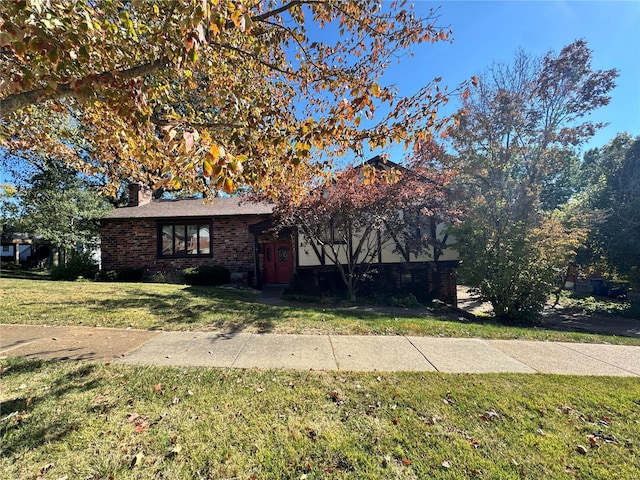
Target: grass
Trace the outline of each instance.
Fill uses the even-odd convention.
[[[0,360],[2,375],[0,427],[0,478],[38,479],[186,479],[209,478],[266,479],[341,478],[345,479],[412,478],[450,479],[467,478],[515,479],[525,478],[640,478],[640,383],[635,379],[538,375],[450,375],[435,373],[368,374],[315,372],[224,370],[193,368],[142,367],[94,363],[54,363],[21,359]]]
[[[133,283],[59,282],[11,278],[0,278],[0,289],[3,293],[3,307],[0,311],[0,323],[15,323],[39,325],[78,325],[163,330],[216,330],[277,333],[409,335],[544,340],[579,342],[606,342],[616,344],[640,344],[639,338],[560,331],[550,329],[509,327],[494,323],[489,319],[473,322],[452,317],[440,317],[409,310],[396,309],[394,313],[383,313],[360,306],[352,309],[331,308],[320,305],[309,307],[273,306],[260,303],[253,291],[168,284]]]

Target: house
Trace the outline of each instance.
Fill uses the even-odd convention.
[[[456,268],[458,264],[458,252],[450,247],[456,241],[446,230],[445,226],[417,210],[398,211],[401,225],[408,226],[396,231],[386,223],[390,218],[381,221],[385,224],[371,229],[371,210],[353,214],[335,214],[330,206],[326,214],[315,214],[328,202],[340,208],[344,204],[339,200],[343,191],[338,188],[339,195],[335,197],[323,190],[318,190],[313,200],[299,216],[288,214],[299,227],[295,237],[296,248],[295,253],[296,264],[291,286],[297,291],[312,293],[343,292],[348,281],[353,289],[354,281],[359,295],[402,295],[413,294],[418,300],[439,299],[450,305],[457,305],[457,293]],[[411,172],[406,167],[377,156],[365,163],[377,170]],[[433,181],[419,176],[413,178],[421,184]],[[392,196],[385,201],[383,209],[388,211],[388,201],[395,202]],[[361,167],[357,166],[351,171],[359,176]],[[348,180],[346,191],[351,189],[353,184]],[[317,225],[318,218],[326,225]],[[381,218],[378,211],[377,216],[379,223]],[[310,225],[308,219],[314,219]]]
[[[148,276],[157,273],[169,274],[199,265],[221,265],[229,269],[234,280],[250,285],[259,285],[263,282],[272,283],[288,283],[291,270],[291,241],[279,241],[267,232],[273,206],[265,203],[242,202],[236,197],[215,198],[212,202],[201,199],[152,199],[151,191],[140,184],[131,184],[128,206],[114,210],[100,220],[102,270],[106,271],[134,267],[143,268]],[[290,261],[277,269],[273,264],[274,251],[287,247],[286,256]],[[265,251],[270,261],[263,260]]]
[[[233,280],[257,287],[267,284],[290,284],[295,291],[321,293],[340,290],[342,285],[335,266],[323,260],[322,249],[311,245],[300,231],[282,231],[277,237],[272,231],[274,206],[267,203],[244,202],[237,197],[214,198],[212,202],[201,199],[154,200],[149,189],[139,184],[131,184],[129,205],[113,211],[101,219],[101,243],[102,269],[106,271],[132,267],[144,268],[147,275],[178,272],[188,267],[203,265],[221,265],[230,270]],[[375,269],[377,280],[368,286],[375,291],[414,293],[418,297],[438,298],[450,304],[456,305],[456,279],[457,253],[445,247],[436,255],[433,251],[417,255],[399,253],[390,245],[380,251]],[[434,235],[448,243],[440,225],[428,224]]]

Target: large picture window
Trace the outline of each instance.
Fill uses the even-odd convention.
[[[159,257],[208,256],[211,254],[210,228],[210,223],[189,223],[185,224],[164,224],[159,227],[160,246]]]

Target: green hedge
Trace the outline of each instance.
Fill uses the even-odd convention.
[[[190,285],[198,285],[203,286],[220,285],[225,284],[230,282],[230,271],[225,267],[218,265],[211,266],[206,266],[190,267],[183,270],[184,282]]]

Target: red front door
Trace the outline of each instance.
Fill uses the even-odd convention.
[[[291,246],[289,242],[270,242],[263,245],[264,268],[265,278],[265,283],[289,283],[292,267],[292,263]]]

